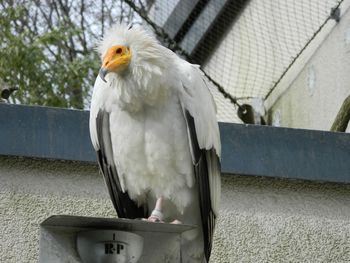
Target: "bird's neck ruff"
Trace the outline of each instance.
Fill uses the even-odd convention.
[[[154,106],[163,101],[168,94],[167,85],[163,85],[162,72],[168,69],[161,63],[155,63],[158,61],[153,61],[153,63],[149,63],[143,62],[142,65],[130,65],[129,69],[121,75],[117,74],[110,74],[108,82],[109,82],[111,87],[116,93],[119,106],[124,110],[131,112],[137,112],[142,110],[146,106]]]

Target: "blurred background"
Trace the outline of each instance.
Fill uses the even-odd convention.
[[[115,23],[139,24],[154,33],[160,42],[190,62],[199,64],[211,83],[211,89],[218,106],[218,117],[220,121],[318,129],[328,129],[336,115],[342,102],[349,93],[349,88],[344,86],[350,81],[347,77],[334,76],[341,69],[346,76],[346,67],[350,64],[348,59],[344,59],[335,65],[331,60],[338,56],[347,56],[350,31],[341,32],[342,38],[335,36],[329,41],[329,35],[339,22],[341,15],[347,11],[348,0],[287,0],[281,1],[259,0],[121,0],[117,1],[107,0],[96,1],[88,0],[29,1],[23,0],[0,0],[0,36],[1,40],[0,61],[0,86],[16,91],[7,99],[9,103],[52,106],[79,109],[88,109],[92,89],[100,63],[94,48],[107,29]],[[323,54],[316,55],[319,50],[327,42],[338,38],[337,45],[326,49]],[[340,87],[332,87],[322,79],[322,75],[333,83],[341,80]],[[323,62],[312,63],[310,58],[318,56]],[[300,77],[303,83],[295,84]],[[322,114],[322,118],[316,118],[317,114]],[[328,70],[334,71],[327,75]]]

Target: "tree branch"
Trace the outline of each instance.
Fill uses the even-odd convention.
[[[84,16],[85,8],[85,4],[84,0],[81,0],[80,17],[80,22],[82,38],[81,38],[79,33],[79,36],[78,36],[81,42],[84,52],[87,53],[87,45],[85,33],[86,32],[85,27],[85,20]]]
[[[338,132],[345,132],[347,128],[348,124],[350,120],[350,94],[344,101],[335,119],[331,128],[331,131]]]

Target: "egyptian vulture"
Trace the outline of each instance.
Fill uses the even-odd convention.
[[[149,221],[194,224],[199,226],[196,230],[184,235],[182,242],[182,262],[208,262],[211,251],[215,221],[218,215],[220,192],[220,161],[221,146],[215,104],[204,77],[198,66],[187,62],[168,49],[164,47],[149,33],[139,27],[128,27],[121,25],[116,25],[107,32],[98,47],[102,60],[102,65],[95,83],[91,102],[90,121],[90,133],[92,142],[98,157],[98,161],[116,211],[120,218],[144,218]]]

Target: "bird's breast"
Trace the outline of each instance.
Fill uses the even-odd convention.
[[[143,198],[149,193],[153,194],[155,197],[162,196],[174,201],[175,205],[180,209],[186,206],[190,197],[189,189],[193,186],[194,182],[193,168],[192,163],[185,120],[183,116],[182,110],[176,96],[169,96],[163,103],[150,107],[145,107],[142,111],[135,113],[131,113],[117,109],[111,112],[111,133],[114,157],[117,164],[118,174],[123,185],[133,200]]]

